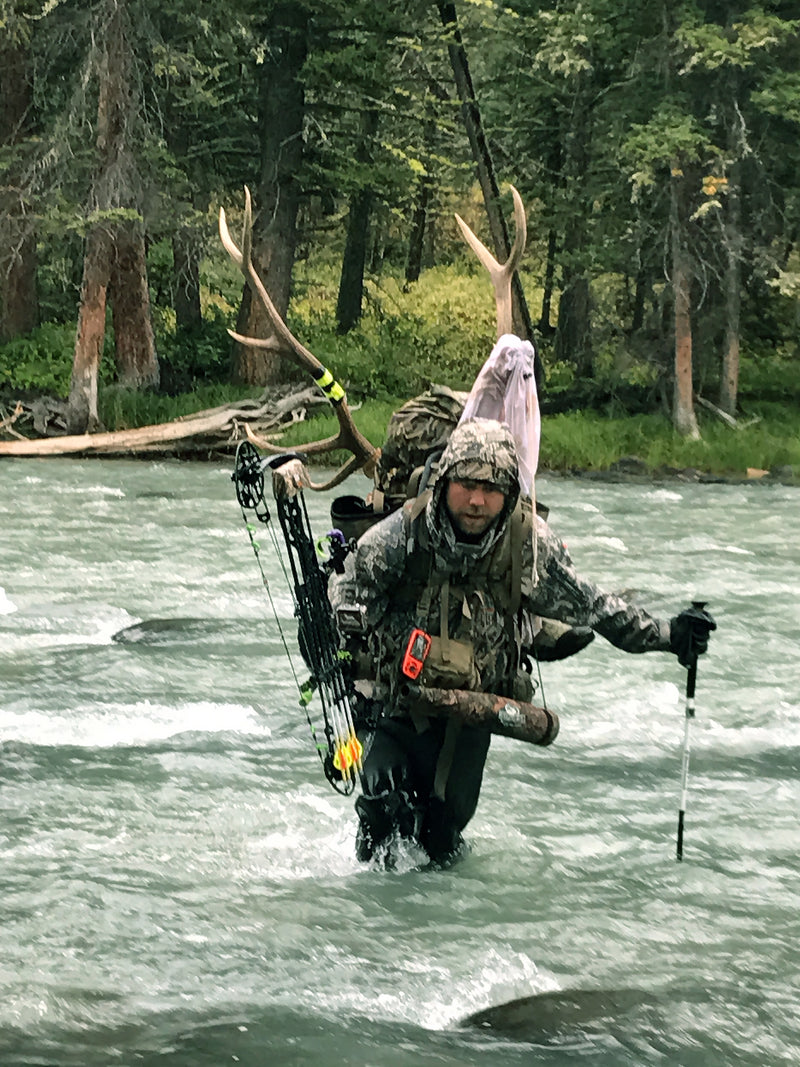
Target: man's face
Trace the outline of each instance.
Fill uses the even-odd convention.
[[[505,502],[504,493],[490,482],[466,479],[464,480],[452,480],[448,482],[445,500],[452,522],[459,532],[470,537],[480,537],[500,514]]]

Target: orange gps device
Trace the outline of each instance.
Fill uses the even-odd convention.
[[[425,660],[430,650],[431,644],[431,636],[420,628],[415,628],[411,633],[404,654],[401,670],[403,675],[413,680],[417,679],[423,668]]]

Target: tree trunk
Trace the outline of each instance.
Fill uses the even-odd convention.
[[[305,112],[305,97],[302,70],[307,55],[309,13],[302,4],[282,2],[277,4],[263,28],[264,37],[269,39],[270,47],[261,72],[259,121],[262,165],[253,237],[253,264],[266,287],[278,313],[285,318],[291,295],[291,284],[297,240],[297,219],[301,194],[300,168],[303,160],[303,128]],[[234,381],[250,385],[263,385],[284,382],[292,377],[289,364],[278,352],[235,344],[232,355]],[[265,338],[273,334],[268,318],[260,302],[245,289],[237,321],[237,332],[246,336]]]
[[[368,186],[355,191],[350,199],[346,240],[342,263],[337,303],[337,332],[344,335],[357,324],[362,314],[363,285],[371,210],[374,194],[372,188]],[[361,139],[355,156],[358,162],[364,168],[371,160],[374,139],[377,133],[379,119],[377,111],[370,109],[362,117]]]
[[[731,168],[726,204],[726,219],[724,225],[724,237],[726,260],[724,279],[726,315],[720,386],[719,405],[722,410],[732,416],[736,415],[740,358],[741,267],[741,249],[742,245],[740,187],[740,165],[734,164]]]
[[[0,146],[11,161],[0,182],[0,343],[30,332],[38,323],[38,298],[36,282],[36,237],[30,221],[33,215],[18,173],[22,166],[19,147],[31,133],[33,124],[33,75],[31,67],[29,29],[25,22],[11,14],[5,26],[0,45]]]
[[[428,175],[424,175],[418,181],[417,193],[412,214],[405,274],[405,281],[410,284],[419,280],[421,272],[429,202],[432,182]]]
[[[131,51],[126,0],[106,0],[99,13],[101,21],[94,31],[105,44],[100,65],[96,147],[97,162],[92,191],[93,205],[98,215],[88,233],[67,420],[69,433],[95,432],[99,425],[97,406],[98,370],[103,348],[106,301],[112,302],[117,366],[121,382],[134,388],[157,384],[159,374],[153,339],[141,217],[132,221],[130,211],[136,211],[138,181],[131,146],[137,107],[130,80]]]
[[[448,34],[448,50],[457,89],[462,105],[462,114],[486,208],[495,257],[502,263],[507,259],[510,251],[509,235],[500,204],[500,193],[492,157],[482,124],[480,112],[471,77],[466,50],[459,29],[455,4],[451,2],[441,2],[437,4],[442,23]],[[515,333],[524,339],[533,339],[533,328],[521,283],[516,272],[512,281],[512,314]],[[541,374],[541,366],[537,352],[537,380]]]
[[[429,119],[425,122],[423,135],[425,172],[418,177],[416,184],[416,192],[412,212],[405,272],[405,282],[410,285],[419,280],[424,262],[431,263],[432,259],[428,258],[431,252],[432,229],[431,206],[434,198],[435,184],[434,172],[435,166],[433,162],[436,154],[436,124],[434,120]],[[447,101],[447,92],[433,79],[430,84],[430,90],[433,97],[440,101]]]
[[[591,322],[591,304],[589,280],[583,272],[566,268],[564,274],[564,280],[559,300],[558,322],[555,340],[555,352],[557,360],[571,363],[578,378],[589,379],[593,376],[593,364]]]
[[[0,195],[0,240],[3,250],[0,256],[0,344],[31,332],[38,323],[38,305],[36,235],[27,231],[27,227],[23,218],[14,219],[6,207],[6,197]],[[15,221],[22,225],[16,226]]]
[[[371,209],[374,195],[372,189],[363,189],[352,195],[349,205],[346,240],[343,255],[336,309],[337,325],[337,333],[346,334],[359,322],[362,313],[363,285]]]
[[[636,273],[630,331],[630,336],[635,336],[642,328],[644,324],[645,306],[645,300],[649,279],[645,265],[640,263]]]
[[[131,389],[156,388],[160,380],[151,317],[143,231],[137,223],[118,224],[115,233],[109,291],[112,307],[116,364],[119,383]]]
[[[675,326],[675,387],[673,401],[673,423],[678,433],[695,439],[700,437],[693,404],[692,358],[692,340],[690,306],[690,278],[684,262],[673,260],[673,283]]]
[[[99,364],[102,355],[105,330],[106,304],[112,254],[112,240],[107,230],[100,225],[96,225],[87,237],[75,350],[66,418],[68,434],[94,433],[101,428],[97,405],[97,385]]]
[[[589,112],[586,94],[581,78],[578,74],[573,104],[564,138],[563,159],[563,171],[567,204],[567,219],[561,247],[562,268],[561,289],[555,347],[556,359],[573,364],[577,378],[590,379],[593,375],[593,362],[591,316],[591,297],[589,279],[585,264],[585,249],[587,241],[589,209],[585,192],[585,178],[589,164]]]
[[[691,262],[688,250],[687,235],[688,219],[686,181],[680,161],[676,160],[672,163],[671,187],[672,279],[675,337],[673,415],[673,425],[681,435],[696,439],[700,437],[694,409],[693,396],[692,339],[690,290],[691,282]]]
[[[537,328],[542,336],[549,337],[554,333],[551,323],[551,312],[555,273],[555,262],[557,246],[557,236],[555,230],[550,229],[548,233],[547,252],[540,317]]]
[[[740,362],[740,338],[739,327],[741,298],[740,293],[740,275],[739,262],[729,250],[725,276],[726,321],[719,402],[720,409],[735,417],[737,406],[739,370]]]
[[[425,241],[428,223],[429,207],[433,190],[433,177],[429,172],[418,177],[416,195],[412,214],[405,274],[406,283],[411,284],[419,280],[425,251]]]

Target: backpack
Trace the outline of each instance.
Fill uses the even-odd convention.
[[[375,475],[376,486],[373,496],[378,510],[393,511],[416,493],[409,489],[413,473],[422,468],[433,454],[442,451],[459,421],[469,393],[457,392],[445,386],[433,385],[430,389],[401,406],[390,418]]]
[[[375,486],[368,502],[355,495],[336,497],[331,506],[331,518],[334,526],[341,530],[347,540],[359,538],[371,525],[390,514],[417,494],[420,477],[426,463],[441,453],[460,418],[469,393],[455,391],[445,386],[433,385],[430,389],[405,403],[390,418],[375,475]]]

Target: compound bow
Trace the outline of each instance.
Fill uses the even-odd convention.
[[[292,453],[264,460],[252,443],[243,440],[237,447],[233,476],[237,497],[268,595],[270,586],[260,561],[260,547],[254,535],[256,527],[248,520],[247,511],[269,529],[285,575],[291,584],[300,651],[311,673],[306,684],[298,684],[301,705],[304,709],[328,780],[337,791],[345,795],[352,793],[362,769],[362,746],[356,735],[353,712],[354,694],[351,680],[344,668],[336,621],[327,594],[327,581],[331,571],[342,572],[349,547],[338,530],[327,534],[329,558],[320,564],[318,543],[314,540],[303,494],[275,494],[275,503],[291,574],[287,571],[274,530],[270,527],[271,515],[264,494],[264,473],[267,468],[276,469],[290,460],[301,458]],[[324,743],[320,742],[308,708],[315,690],[319,694],[322,711]],[[291,661],[288,645],[281,628],[281,638]],[[272,603],[274,614],[280,630],[280,620]]]

